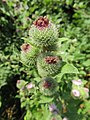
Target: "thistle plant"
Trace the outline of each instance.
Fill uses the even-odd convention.
[[[68,102],[72,100],[79,100],[79,102],[84,101],[89,97],[89,89],[83,84],[82,80],[78,79],[78,80],[67,81],[66,79],[64,82],[64,77],[69,78],[65,76],[65,74],[70,73],[74,73],[73,79],[78,73],[79,73],[77,69],[72,63],[70,64],[67,58],[69,54],[66,56],[61,54],[60,50],[64,50],[61,48],[65,48],[64,53],[70,50],[67,50],[68,46],[69,46],[70,42],[68,39],[62,38],[63,39],[58,38],[58,31],[56,27],[47,17],[40,17],[34,21],[30,28],[29,33],[29,40],[24,43],[21,47],[21,62],[29,68],[28,70],[32,72],[31,73],[29,79],[30,80],[18,80],[17,83],[17,87],[19,90],[19,96],[21,100],[21,107],[25,107],[26,111],[26,115],[24,116],[24,120],[61,120],[67,118],[67,114],[63,114],[67,112],[69,113],[70,110],[67,111],[67,106],[69,106],[69,103],[65,105],[66,100]],[[64,40],[66,43],[63,45],[62,43]],[[72,84],[72,89],[71,87],[69,84]],[[69,97],[66,97],[68,93]],[[64,83],[65,84],[67,85],[65,87]],[[58,42],[58,40],[62,40],[60,41]],[[67,42],[66,42],[67,41],[68,40],[69,42]],[[72,103],[71,101],[70,104]]]
[[[58,37],[58,32],[56,27],[53,23],[49,21],[47,17],[40,17],[35,21],[34,20],[33,24],[30,29],[29,34],[32,44],[33,44],[39,47],[44,47],[51,46],[57,41]]]

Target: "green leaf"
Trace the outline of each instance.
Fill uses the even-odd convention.
[[[64,65],[61,71],[61,73],[56,76],[57,78],[57,82],[60,82],[61,79],[64,74],[69,73],[73,73],[78,74],[79,72],[77,68],[72,64],[71,64],[68,63]]]
[[[40,99],[39,103],[47,103],[52,102],[53,98],[42,96],[41,97],[41,101]]]
[[[69,38],[63,37],[58,39],[59,41],[60,42],[67,41],[71,40]]]
[[[73,1],[74,0],[66,0],[66,4],[68,5],[72,5]]]
[[[72,64],[67,63],[67,64],[64,65],[61,71],[61,73],[65,74],[66,73],[77,73],[75,74],[79,73],[77,68]]]
[[[30,111],[29,109],[26,113],[25,117],[24,115],[24,120],[30,120],[32,116],[31,112]]]
[[[49,120],[50,120],[51,116],[51,113],[48,109],[48,105],[47,104],[45,105],[40,106],[42,107],[43,115],[43,120]],[[47,119],[46,118],[47,115]]]
[[[62,37],[64,38],[58,38],[57,45],[57,46],[61,48],[61,43],[64,42],[65,42],[64,45],[65,48],[66,46],[70,41],[70,39],[68,38]],[[67,42],[68,42],[68,43],[67,44]],[[65,44],[66,44],[66,45],[65,46]]]
[[[30,44],[33,46],[30,40],[30,39],[23,37],[21,39]]]
[[[90,59],[89,59],[85,61],[83,63],[84,66],[90,66]]]

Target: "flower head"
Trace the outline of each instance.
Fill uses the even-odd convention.
[[[49,23],[49,20],[45,17],[41,17],[43,16],[39,17],[35,22],[34,20],[33,24],[40,29],[42,29],[48,27]]]
[[[26,85],[26,87],[28,90],[34,87],[34,84],[30,83]]]
[[[64,117],[63,120],[68,120],[68,118],[66,117]]]
[[[48,56],[44,58],[45,62],[49,64],[54,64],[58,62],[59,58],[55,56]]]
[[[72,95],[76,97],[80,97],[80,92],[78,90],[74,89],[73,89],[71,93],[72,93]]]
[[[45,95],[50,96],[54,95],[57,91],[58,86],[56,81],[52,78],[50,77],[46,77],[45,79],[44,77],[40,83],[40,89],[41,93],[43,93]]]
[[[26,53],[31,49],[31,48],[30,44],[25,43],[21,46],[21,50]]]
[[[72,80],[72,82],[73,84],[78,86],[82,84],[82,82],[79,78],[78,80]]]

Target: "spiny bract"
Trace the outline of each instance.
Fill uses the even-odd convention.
[[[40,89],[41,93],[42,93],[47,96],[51,96],[57,92],[58,86],[57,82],[52,78],[50,77],[45,77],[47,78],[43,78],[41,81],[39,87],[40,85]]]
[[[24,43],[21,47],[21,51],[22,49],[21,54],[21,61],[24,65],[29,66],[35,65],[36,59],[36,55],[38,50],[29,44],[28,43]]]
[[[55,43],[58,39],[58,32],[56,26],[52,23],[45,17],[41,17],[37,19],[31,27],[29,31],[29,34],[32,44],[36,46],[43,47],[52,46],[54,43],[55,45]]]
[[[41,77],[49,76],[53,76],[58,73],[58,72],[60,69],[62,64],[62,60],[58,57],[50,53],[44,53],[40,55],[39,55],[37,59],[37,68],[38,72]]]

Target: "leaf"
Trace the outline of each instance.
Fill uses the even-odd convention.
[[[68,63],[64,65],[61,71],[61,73],[56,76],[57,78],[57,82],[60,82],[61,79],[64,74],[69,73],[73,73],[78,74],[79,72],[77,68],[72,64],[71,64]]]
[[[36,77],[35,79],[34,77],[34,81],[39,82],[41,81],[41,78],[40,77]]]
[[[71,39],[63,37],[61,38],[59,38],[59,42],[68,41]]]
[[[31,110],[27,110],[25,117],[24,115],[24,120],[31,120],[32,115],[30,111]]]
[[[90,66],[90,59],[89,59],[85,61],[83,63],[84,66]]]
[[[47,120],[50,120],[51,116],[51,113],[48,109],[48,105],[46,104],[47,105],[43,105],[41,106],[43,113],[43,120],[46,120],[46,116],[47,116]]]
[[[33,46],[30,40],[30,39],[24,37],[20,38],[22,39],[26,42],[32,45]]]
[[[66,4],[68,5],[72,5],[73,1],[74,0],[66,0]]]
[[[59,38],[57,44],[57,50],[56,54],[62,56],[60,55],[67,56],[68,56],[67,53],[68,55],[67,51],[69,48],[69,47],[71,40],[68,38]]]
[[[57,78],[57,82],[60,82],[61,79],[64,74],[62,73],[61,73],[56,76]]]
[[[61,73],[65,74],[66,73],[75,73],[75,74],[79,73],[77,68],[72,64],[67,63],[67,64],[64,65],[61,71]]]
[[[54,99],[52,98],[47,97],[43,96],[42,96],[40,101],[38,102],[41,103],[48,103],[52,101]]]

